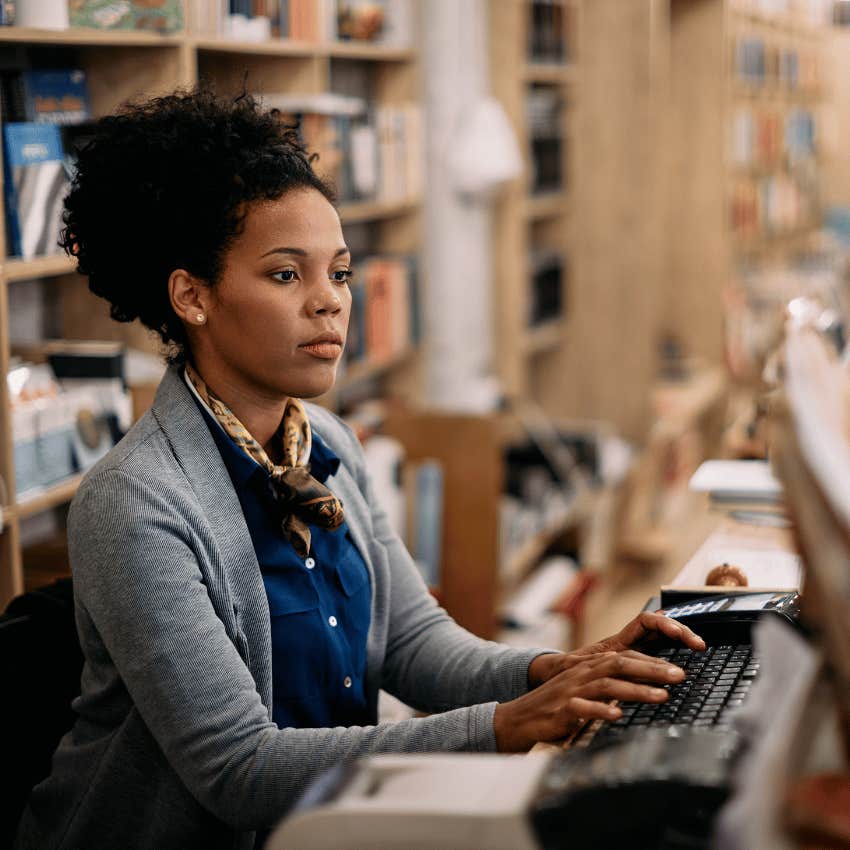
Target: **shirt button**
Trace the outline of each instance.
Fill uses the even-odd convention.
[[[337,619],[335,616],[331,615],[328,619],[329,625],[332,627],[336,627],[338,623]]]
[[[305,564],[306,568],[312,570],[315,566],[316,562],[315,561],[312,557],[306,559]]]
[[[352,685],[352,680],[350,676],[346,676],[343,683],[345,687],[346,688],[350,688]]]

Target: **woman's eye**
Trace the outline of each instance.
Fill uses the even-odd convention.
[[[332,273],[332,279],[336,282],[341,283],[345,283],[351,278],[353,274],[353,270],[349,269],[339,270]]]
[[[294,270],[289,269],[273,273],[271,276],[285,283],[292,282],[296,279],[296,274]]]

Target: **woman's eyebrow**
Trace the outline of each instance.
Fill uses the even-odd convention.
[[[303,249],[291,247],[279,247],[270,250],[263,254],[261,258],[277,253],[282,254],[289,254],[304,257],[308,256],[308,252]],[[350,249],[346,246],[344,246],[335,251],[334,258],[350,253]]]

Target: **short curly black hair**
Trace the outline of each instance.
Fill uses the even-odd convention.
[[[316,175],[295,126],[286,124],[275,110],[267,111],[249,94],[228,100],[203,87],[128,104],[96,122],[91,136],[78,153],[76,174],[65,202],[64,225],[59,244],[78,261],[78,272],[88,277],[91,291],[109,302],[112,319],[127,322],[137,319],[160,335],[173,363],[185,360],[187,343],[184,327],[170,305],[167,281],[172,271],[182,267],[213,287],[221,275],[223,257],[242,228],[249,202],[277,199],[291,189],[312,187],[334,203],[334,189]]]

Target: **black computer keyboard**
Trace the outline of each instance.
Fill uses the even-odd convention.
[[[718,645],[699,652],[684,648],[663,649],[650,654],[686,669],[686,678],[681,684],[664,686],[669,693],[668,701],[658,704],[627,702],[618,703],[623,715],[618,720],[592,723],[577,739],[575,745],[582,746],[602,744],[617,738],[627,730],[641,726],[658,727],[677,725],[710,726],[722,728],[729,726],[729,712],[743,703],[758,672],[759,665],[750,645]]]

